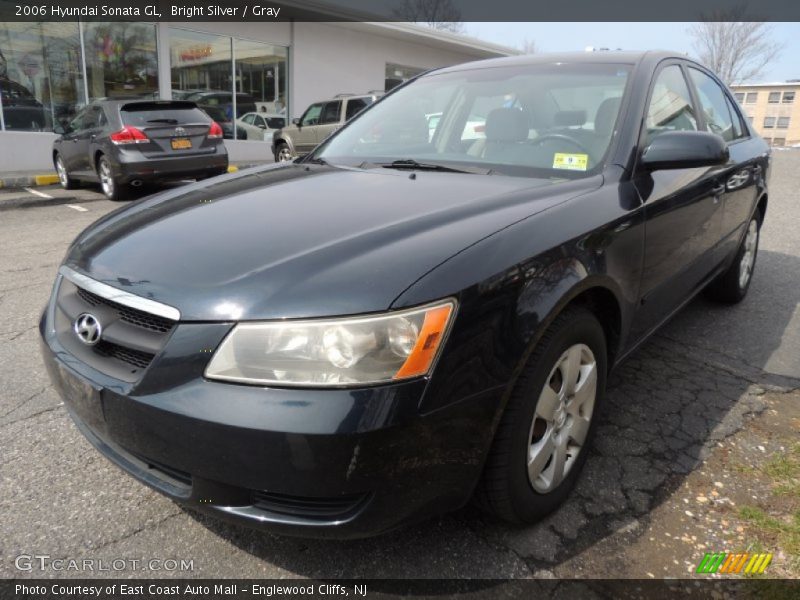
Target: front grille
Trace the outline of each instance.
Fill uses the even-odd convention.
[[[107,357],[112,357],[142,369],[146,368],[156,355],[124,347],[117,344],[105,341],[102,341],[95,346],[95,352]]]
[[[78,295],[88,304],[92,306],[105,305],[117,311],[121,320],[143,328],[162,333],[166,333],[170,331],[174,325],[173,321],[136,309],[125,306],[118,303],[101,297],[82,288],[77,288]]]
[[[57,296],[55,326],[59,340],[70,353],[96,370],[126,382],[136,382],[166,344],[177,322],[114,301],[78,286],[67,278],[62,278]],[[84,344],[73,330],[74,322],[83,313],[88,313],[95,317],[102,327],[101,341],[93,346]]]
[[[274,513],[321,520],[328,520],[353,514],[366,500],[368,494],[359,494],[330,497],[310,497],[286,495],[262,491],[253,491],[252,496],[252,502],[255,507]]]

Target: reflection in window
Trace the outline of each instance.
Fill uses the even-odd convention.
[[[385,69],[385,91],[388,91],[407,80],[423,72],[425,69],[420,68],[387,63]]]
[[[74,118],[78,108],[85,103],[82,69],[80,59],[80,37],[77,23],[46,23],[19,22],[15,23],[0,23],[0,94],[2,98],[2,123],[6,130],[31,131],[51,131],[54,124],[64,124]]]
[[[689,72],[698,92],[700,103],[709,131],[719,135],[726,141],[732,141],[735,137],[733,123],[724,91],[719,84],[706,74],[694,68],[690,68]]]
[[[664,68],[658,76],[654,86],[646,119],[646,126],[648,130],[648,140],[664,131],[687,130],[697,130],[697,121],[692,104],[688,86],[679,67],[675,65]]]
[[[154,98],[158,97],[158,78],[155,25],[142,23],[86,23],[84,31],[84,38],[89,94],[92,100],[105,97],[143,96]]]

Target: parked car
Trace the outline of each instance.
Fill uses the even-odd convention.
[[[233,97],[231,92],[219,91],[205,91],[203,92],[196,92],[188,94],[184,99],[197,103],[197,105],[204,109],[208,107],[220,107],[230,119],[233,115]],[[255,99],[252,95],[245,93],[237,92],[236,97],[236,118],[241,117],[243,114],[257,110]]]
[[[343,94],[333,99],[310,105],[299,119],[293,119],[292,124],[273,134],[272,143],[272,151],[276,162],[284,162],[293,160],[297,157],[305,155],[332,133],[379,98],[381,94],[374,92],[369,94],[360,96]]]
[[[83,232],[68,249],[40,324],[44,362],[76,425],[100,452],[136,478],[175,500],[225,520],[286,534],[350,537],[367,536],[462,506],[473,497],[479,506],[513,523],[531,523],[560,506],[579,477],[603,404],[608,374],[699,291],[728,304],[743,300],[751,284],[767,202],[771,150],[746,121],[729,91],[711,71],[679,54],[604,52],[495,59],[435,70],[394,91],[349,122],[304,159],[241,172],[211,186],[196,184],[154,196],[107,216]],[[483,138],[462,137],[477,104],[490,108]],[[438,106],[443,113],[432,142],[426,116]]]
[[[223,129],[192,102],[182,101],[122,100],[103,100],[91,103],[82,109],[68,126],[57,125],[53,130],[60,135],[53,143],[52,157],[61,185],[66,189],[73,189],[81,181],[99,182],[105,195],[113,201],[126,198],[130,187],[137,187],[146,182],[191,178],[201,179],[227,172],[228,154],[222,141]]]
[[[223,139],[234,139],[234,125],[230,118],[226,115],[224,110],[217,106],[202,106],[201,108],[205,113],[222,127],[223,133]],[[247,133],[245,129],[237,124],[236,129],[236,139],[243,140],[247,139]]]
[[[246,133],[246,139],[251,140],[271,142],[273,133],[285,126],[285,117],[281,115],[261,112],[250,112],[245,114],[239,119],[237,119],[237,125],[242,127]]]
[[[26,87],[14,81],[4,77],[0,77],[0,99],[2,106],[5,128],[8,130],[41,131],[47,127],[47,119],[43,106]]]

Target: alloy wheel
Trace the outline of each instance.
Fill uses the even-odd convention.
[[[115,183],[111,172],[111,168],[109,164],[105,159],[101,159],[99,163],[99,175],[102,189],[105,195],[110,198],[113,196]]]
[[[278,152],[278,162],[288,162],[293,160],[293,156],[289,148],[284,146]]]
[[[56,162],[55,164],[57,173],[60,183],[62,187],[66,188],[68,184],[68,175],[62,158],[60,155],[56,158]]]
[[[743,290],[747,285],[751,277],[755,261],[759,234],[756,220],[752,219],[749,224],[747,233],[744,242],[744,250],[739,265],[739,285]]]
[[[558,360],[549,375],[538,399],[529,435],[527,466],[530,484],[536,492],[547,493],[556,489],[568,474],[584,445],[589,431],[597,395],[597,365],[593,352],[586,344],[575,344],[566,350]]]

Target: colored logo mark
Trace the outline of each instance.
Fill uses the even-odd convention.
[[[697,568],[696,573],[706,574],[723,573],[733,573],[758,574],[763,573],[772,560],[773,553],[720,553],[706,553]]]

